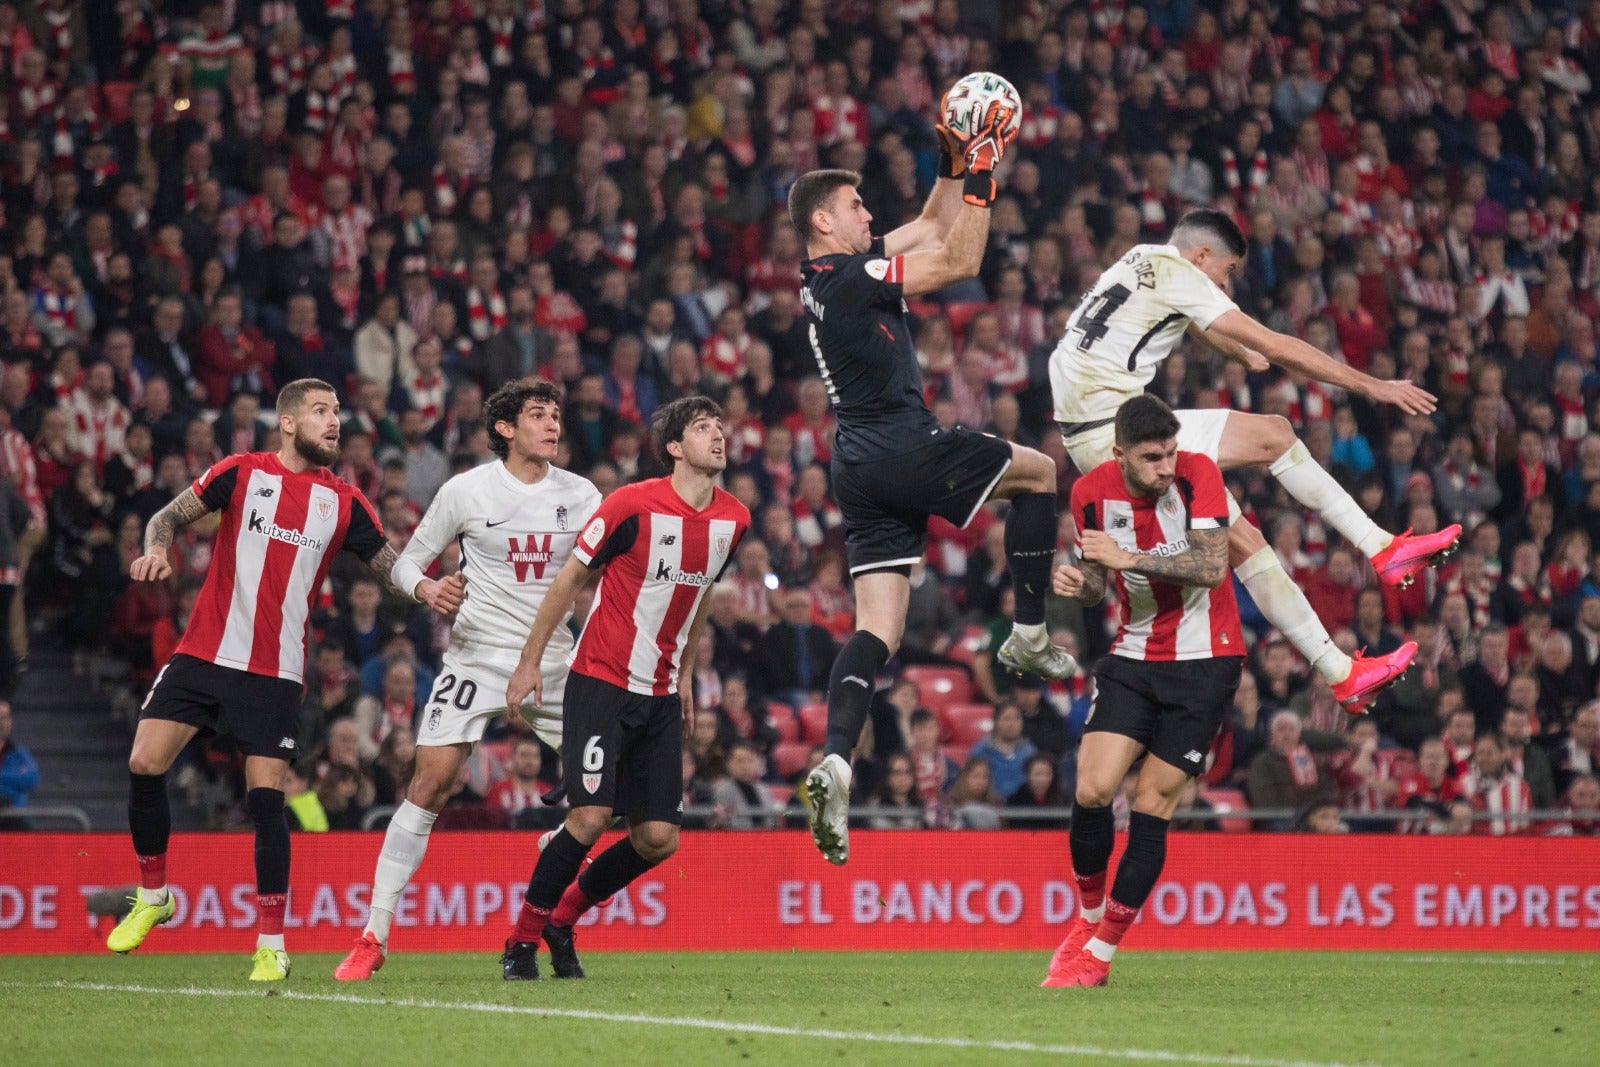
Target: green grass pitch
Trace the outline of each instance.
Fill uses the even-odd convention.
[[[1106,989],[1041,990],[1044,953],[816,953],[588,954],[586,981],[503,982],[494,956],[397,953],[371,983],[334,983],[332,955],[297,954],[289,981],[269,988],[249,984],[247,956],[0,957],[0,1016],[6,1020],[6,1062],[22,1065],[340,1064],[390,1067],[514,1063],[603,1067],[761,1063],[806,1064],[1174,1063],[1274,1067],[1348,1064],[1548,1067],[1600,1063],[1600,956],[1545,954],[1123,953]]]

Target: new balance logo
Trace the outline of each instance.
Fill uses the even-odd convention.
[[[1129,524],[1128,518],[1124,516],[1117,516],[1112,521],[1111,525],[1113,529],[1120,529],[1127,528]]]
[[[1203,758],[1202,754],[1198,751],[1192,749],[1186,753],[1184,758],[1193,763],[1199,763]]]
[[[670,534],[662,536],[657,543],[662,546],[671,546],[675,544],[676,540],[676,535]]]
[[[295,739],[291,737],[282,737],[279,744],[280,749],[294,749],[296,745]]]
[[[268,487],[257,488],[254,494],[256,497],[271,498],[275,495],[275,489]]]

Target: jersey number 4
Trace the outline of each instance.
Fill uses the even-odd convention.
[[[1108,333],[1110,317],[1131,297],[1131,291],[1120,283],[1109,286],[1104,292],[1090,295],[1076,313],[1070,328],[1080,333],[1078,350],[1087,352]],[[1135,369],[1131,359],[1128,370]]]

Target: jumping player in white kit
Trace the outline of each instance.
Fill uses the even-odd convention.
[[[523,639],[550,586],[571,555],[580,532],[601,503],[600,493],[589,480],[552,466],[561,436],[561,392],[552,382],[524,378],[505,384],[484,403],[492,448],[502,459],[453,477],[439,491],[393,570],[393,582],[444,614],[456,613],[450,644],[417,733],[415,770],[403,803],[390,822],[376,867],[369,918],[361,938],[333,975],[343,981],[369,979],[384,964],[390,928],[400,896],[421,863],[431,828],[465,759],[490,722],[507,711],[503,696],[521,655]],[[563,696],[573,639],[565,625],[557,627],[542,657],[542,697],[537,706],[525,704],[515,710],[553,747],[561,746]],[[461,545],[461,574],[439,581],[426,578],[424,572],[452,541]]]
[[[1081,472],[1090,472],[1112,457],[1114,416],[1122,403],[1144,390],[1184,334],[1254,370],[1264,370],[1269,362],[1413,415],[1432,413],[1436,398],[1409,381],[1380,381],[1331,358],[1299,339],[1270,330],[1241,312],[1226,292],[1248,249],[1239,225],[1224,212],[1196,208],[1181,219],[1165,245],[1138,245],[1105,271],[1074,312],[1049,362],[1056,415],[1068,454]],[[1315,511],[1370,560],[1382,583],[1403,587],[1455,548],[1462,530],[1455,524],[1430,535],[1390,534],[1382,530],[1317,462],[1282,417],[1216,409],[1179,411],[1178,449],[1211,457],[1224,470],[1264,464],[1296,501]],[[1405,671],[1418,650],[1412,641],[1383,657],[1345,656],[1254,525],[1235,521],[1229,527],[1229,562],[1263,613],[1322,675],[1346,710],[1357,714]],[[1232,518],[1240,513],[1229,496]]]

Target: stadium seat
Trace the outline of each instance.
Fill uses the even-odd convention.
[[[778,702],[767,702],[767,717],[769,722],[776,731],[781,742],[792,742],[800,740],[800,725],[791,706]]]
[[[917,685],[922,705],[937,714],[950,705],[970,701],[973,691],[971,676],[963,669],[955,667],[923,666],[908,666],[901,676]]]
[[[983,626],[969,625],[947,651],[948,658],[970,667],[974,660],[977,652],[987,637],[987,631]]]
[[[970,746],[986,738],[992,729],[994,710],[988,703],[960,703],[947,706],[941,713],[942,735],[952,744]]]
[[[826,704],[810,704],[800,708],[798,714],[799,721],[803,727],[803,738],[809,745],[819,745],[825,742],[827,730],[828,711]]]
[[[954,339],[958,345],[962,342],[967,326],[980,312],[991,309],[992,305],[983,302],[971,301],[964,301],[947,304],[944,311]]]
[[[773,749],[771,755],[772,764],[778,775],[785,780],[793,779],[806,770],[806,765],[812,745],[802,741],[781,741]]]
[[[1232,811],[1247,810],[1250,805],[1242,792],[1238,788],[1207,786],[1203,794],[1220,816],[1224,813]],[[1250,832],[1252,824],[1249,818],[1219,818],[1218,822],[1224,832]]]

